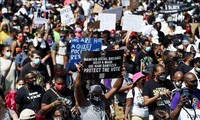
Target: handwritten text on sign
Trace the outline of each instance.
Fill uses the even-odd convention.
[[[102,52],[83,52],[82,57],[83,55],[82,59],[84,68],[83,71],[84,74],[82,75],[83,80],[97,79],[101,78],[115,78],[122,74],[121,73],[123,57],[123,51],[121,50],[119,51],[105,51],[107,52],[103,53],[104,54],[106,54],[102,56]]]
[[[72,63],[76,63],[80,62],[81,58],[82,51],[99,51],[101,50],[102,40],[103,39],[97,38],[75,38],[77,39],[72,39],[71,42],[71,49],[70,62]]]
[[[49,13],[51,12],[47,10],[37,9],[37,12],[34,13],[34,23],[37,24],[46,24],[49,18],[51,13]]]
[[[116,24],[115,25],[116,21],[116,14],[101,13],[99,14],[100,26],[100,31],[109,30],[115,30]]]
[[[61,20],[62,24],[70,25],[75,23],[75,20],[74,15],[72,11],[70,6],[66,6],[66,7],[60,10]]]

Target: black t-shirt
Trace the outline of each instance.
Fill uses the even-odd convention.
[[[50,78],[48,73],[47,70],[46,66],[44,64],[40,64],[38,68],[33,68],[30,63],[28,63],[25,65],[24,66],[21,73],[19,77],[19,79],[23,79],[25,75],[31,72],[35,73],[37,76],[37,80],[39,81],[43,81],[43,83],[47,83],[48,82]]]
[[[67,88],[66,88],[64,92],[61,93],[54,88],[52,88],[48,90],[44,93],[44,94],[42,98],[42,103],[46,104],[48,105],[57,100],[57,98],[59,98],[51,89],[53,89],[60,97],[63,97],[68,99],[72,101],[73,104],[71,105],[74,106],[75,104],[75,100],[73,91]],[[53,112],[55,108],[53,109],[47,113],[46,114],[46,119],[49,120],[52,118],[52,112]]]
[[[30,90],[27,90],[27,88],[23,87],[18,90],[17,92],[16,103],[20,105],[20,109],[19,113],[20,112],[25,109],[27,108],[30,109],[35,110],[37,111],[41,109],[41,103],[42,97],[44,93],[44,89],[40,86],[36,85],[35,87]]]
[[[179,67],[179,70],[183,72],[184,74],[190,71],[190,69],[191,71],[193,67],[191,66],[186,65],[185,63],[181,63]]]
[[[31,59],[28,57],[23,61],[22,66],[26,65],[26,64],[31,62]]]
[[[166,82],[160,83],[161,82],[157,82],[154,80],[149,80],[149,81],[145,83],[143,90],[143,96],[148,96],[150,98],[154,97],[154,96],[160,92],[168,91],[172,91],[174,88],[174,87],[171,81],[167,80],[164,81]],[[167,106],[167,109],[170,109],[170,98],[167,97],[163,95],[150,105],[148,106],[149,110],[149,113],[153,115],[156,109],[166,109]],[[165,106],[163,103],[163,102],[166,104]]]

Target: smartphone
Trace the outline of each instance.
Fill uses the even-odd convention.
[[[62,98],[60,97],[56,99],[60,102],[62,102]]]
[[[186,88],[185,90],[184,88],[183,93],[186,97],[187,98],[189,98],[189,92]]]

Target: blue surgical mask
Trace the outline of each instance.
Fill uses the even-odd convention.
[[[199,67],[195,67],[195,70],[200,73],[200,68]]]
[[[34,60],[34,64],[39,65],[41,61],[40,60],[39,58],[38,58]]]
[[[149,46],[145,48],[145,51],[148,52],[151,50],[151,47]]]
[[[9,58],[11,57],[11,52],[6,52],[5,55],[8,59]]]

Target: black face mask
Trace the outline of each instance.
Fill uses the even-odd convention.
[[[98,105],[101,101],[101,95],[96,95],[90,94],[90,100],[93,104]]]
[[[28,52],[28,47],[23,47],[24,52]]]
[[[157,78],[160,82],[164,82],[166,79],[166,75],[164,74],[160,74],[162,75],[158,75]]]
[[[36,81],[34,81],[27,84],[31,87],[29,88],[34,88],[36,85]]]

